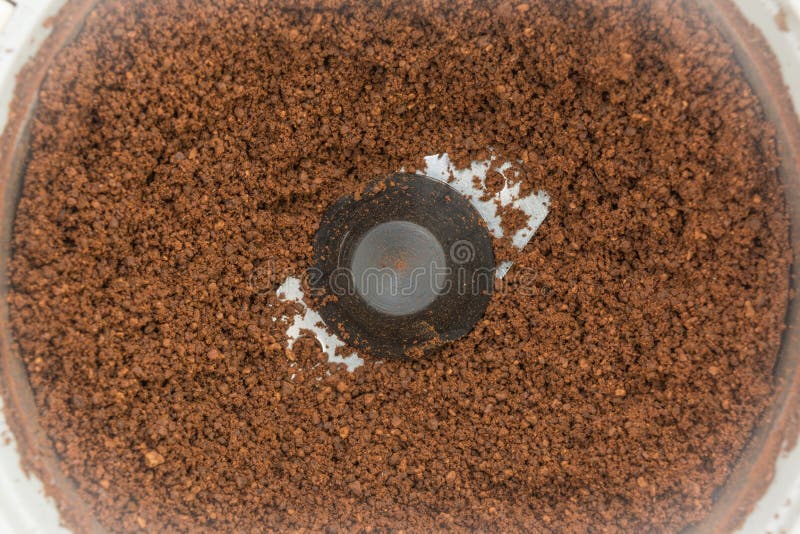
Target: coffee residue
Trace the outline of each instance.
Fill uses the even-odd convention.
[[[704,517],[772,395],[772,379],[787,301],[790,248],[773,131],[722,37],[691,2],[602,1],[532,2],[408,1],[377,3],[325,1],[109,1],[98,7],[77,39],[58,56],[42,88],[14,234],[9,302],[14,335],[27,366],[42,422],[67,472],[101,524],[113,531],[197,532],[314,530],[676,531]],[[470,334],[416,361],[377,361],[368,355],[353,372],[331,363],[314,338],[299,332],[290,349],[283,318],[305,313],[302,303],[280,301],[275,292],[288,275],[300,277],[311,261],[311,238],[328,204],[397,169],[424,169],[424,155],[447,153],[459,169],[487,158],[490,151],[503,161],[519,162],[522,194],[547,190],[550,213],[496,290],[485,317]],[[510,259],[501,245],[497,260]]]

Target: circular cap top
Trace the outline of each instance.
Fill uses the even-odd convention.
[[[484,313],[494,286],[494,258],[491,239],[479,214],[468,200],[446,184],[421,175],[399,173],[370,183],[360,195],[343,197],[330,207],[323,216],[314,241],[314,257],[316,268],[310,282],[317,295],[323,297],[320,313],[327,326],[350,345],[377,356],[403,357],[414,347],[427,349],[467,334]]]
[[[382,313],[393,316],[403,316],[423,310],[435,300],[445,289],[444,276],[446,265],[445,253],[436,237],[426,228],[410,221],[397,220],[381,223],[371,229],[360,239],[352,255],[351,268],[354,286],[358,294],[369,306]]]

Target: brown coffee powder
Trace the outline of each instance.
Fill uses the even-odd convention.
[[[787,298],[789,247],[773,135],[728,46],[690,2],[590,1],[505,3],[432,0],[372,3],[112,0],[98,8],[75,43],[61,53],[43,86],[15,228],[10,301],[15,337],[26,363],[43,421],[64,466],[102,523],[112,531],[449,530],[676,531],[704,516],[768,402]],[[398,168],[421,168],[424,155],[447,152],[462,165],[490,151],[521,166],[524,191],[546,190],[552,198],[550,214],[494,295],[485,318],[470,335],[414,362],[367,360],[353,373],[328,365],[313,338],[303,338],[287,351],[284,317],[297,305],[278,301],[274,291],[287,274],[300,275],[311,260],[310,242],[321,214],[334,199]]]

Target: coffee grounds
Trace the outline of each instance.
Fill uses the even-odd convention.
[[[98,7],[75,42],[60,54],[41,90],[10,264],[10,318],[45,427],[67,472],[102,524],[112,531],[195,532],[287,530],[675,531],[704,517],[769,401],[788,292],[788,230],[771,127],[721,36],[690,2],[594,1],[502,3],[459,0],[415,2],[113,0]],[[492,150],[501,160],[521,162],[523,193],[545,189],[552,199],[549,216],[497,288],[484,318],[469,335],[413,362],[370,358],[351,374],[327,362],[314,338],[304,337],[287,350],[285,320],[299,305],[279,301],[274,292],[286,275],[300,276],[311,260],[311,240],[322,212],[337,198],[395,170],[423,168],[422,156],[447,152],[460,167]]]

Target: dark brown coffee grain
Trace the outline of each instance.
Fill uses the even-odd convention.
[[[727,45],[691,3],[629,0],[506,3],[457,1],[345,2],[113,0],[98,8],[75,43],[61,53],[42,89],[14,238],[10,302],[14,331],[43,420],[66,469],[103,524],[112,531],[195,532],[294,530],[675,531],[703,517],[772,395],[771,373],[779,347],[788,288],[788,233],[772,132]],[[368,361],[353,373],[328,365],[312,337],[287,350],[284,320],[297,306],[278,301],[274,291],[287,274],[299,275],[309,265],[314,227],[329,203],[380,175],[420,167],[423,155],[446,152],[463,165],[491,149],[502,159],[521,162],[524,191],[545,189],[553,199],[550,214],[493,298],[485,318],[469,336],[417,361]]]

